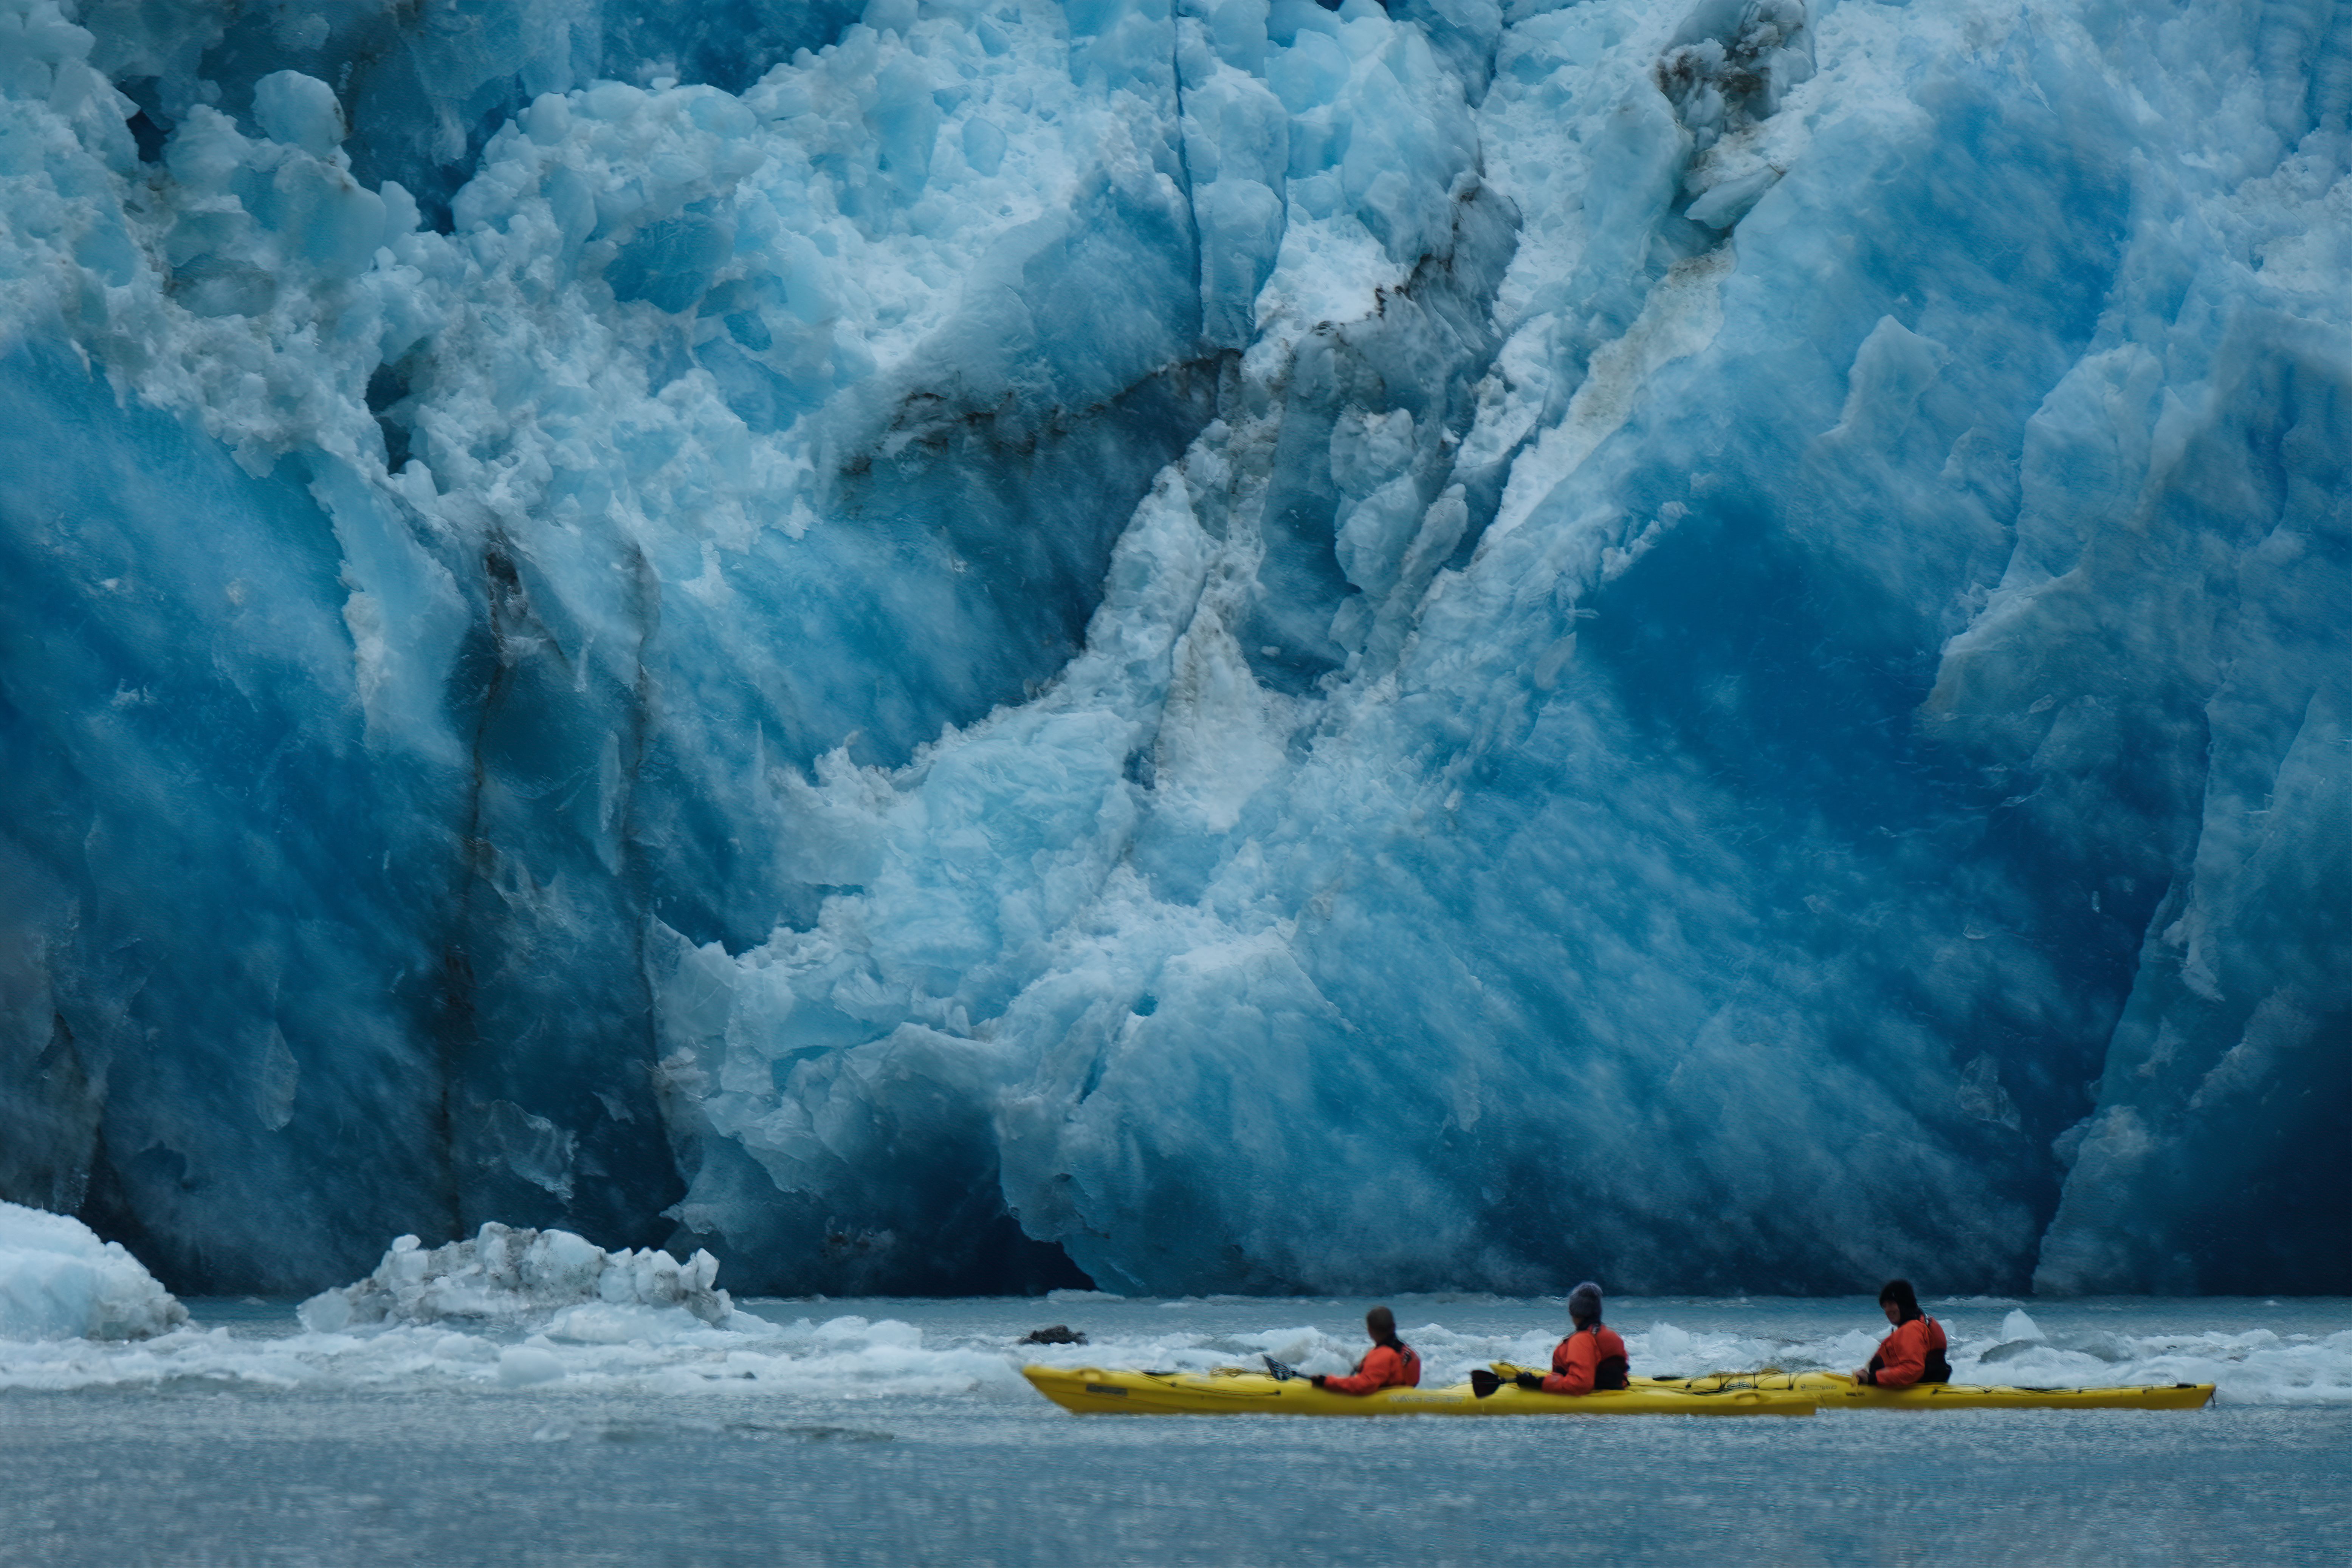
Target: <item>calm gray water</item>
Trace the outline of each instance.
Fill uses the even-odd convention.
[[[1131,1365],[1239,1359],[1261,1345],[1336,1363],[1357,1342],[1360,1301],[1129,1302],[1083,1297],[1040,1300],[762,1302],[754,1310],[793,1331],[779,1354],[554,1344],[569,1370],[551,1382],[506,1387],[468,1339],[520,1339],[410,1331],[358,1348],[299,1332],[288,1303],[192,1302],[207,1334],[181,1352],[110,1346],[114,1373],[68,1387],[0,1355],[0,1562],[51,1564],[547,1564],[1812,1563],[2352,1563],[2352,1304],[2337,1301],[2026,1302],[1930,1304],[1953,1331],[1958,1363],[1996,1354],[1972,1380],[2156,1381],[2204,1367],[2228,1399],[2200,1412],[1843,1413],[1801,1420],[1317,1421],[1257,1417],[1076,1418],[1046,1405],[1009,1372],[1021,1331],[1065,1321],[1096,1341],[1056,1360]],[[1868,1301],[1650,1301],[1612,1304],[1641,1370],[1704,1370],[1710,1360],[1832,1364],[1872,1325]],[[1397,1302],[1437,1382],[1470,1361],[1556,1337],[1558,1303],[1423,1298]]]

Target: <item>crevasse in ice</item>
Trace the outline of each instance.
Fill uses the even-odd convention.
[[[2300,4],[1539,0],[1132,0],[599,5],[595,0],[343,0],[311,7],[0,2],[0,1194],[87,1217],[184,1286],[310,1290],[365,1271],[383,1235],[558,1224],[604,1247],[709,1247],[738,1289],[971,1291],[1092,1279],[1108,1289],[1833,1289],[1908,1271],[1937,1289],[2352,1289],[2341,1135],[2352,1089],[2352,16]]]

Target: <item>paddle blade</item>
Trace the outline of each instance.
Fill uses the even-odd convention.
[[[1268,1354],[1261,1357],[1270,1374],[1278,1382],[1287,1382],[1297,1376],[1296,1369],[1289,1364],[1277,1361]]]
[[[1493,1373],[1485,1369],[1475,1369],[1469,1373],[1475,1397],[1484,1399],[1493,1394],[1500,1384],[1500,1379]]]

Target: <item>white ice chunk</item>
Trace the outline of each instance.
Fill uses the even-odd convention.
[[[102,1242],[78,1219],[0,1202],[0,1340],[93,1339],[110,1340],[142,1339],[164,1332],[187,1321],[186,1310],[119,1243]]]
[[[683,1263],[657,1249],[605,1251],[575,1234],[560,1230],[516,1229],[490,1221],[471,1239],[424,1250],[414,1237],[400,1237],[367,1279],[313,1296],[299,1308],[302,1322],[315,1332],[335,1332],[357,1324],[428,1324],[449,1319],[547,1322],[567,1309],[593,1302],[613,1307],[662,1309],[674,1318],[724,1327],[734,1313],[728,1292],[715,1288],[717,1260],[702,1250]]]
[[[325,82],[291,69],[277,71],[262,78],[254,89],[254,116],[265,133],[280,143],[299,148],[318,158],[328,157],[346,137],[344,116],[332,89]]]

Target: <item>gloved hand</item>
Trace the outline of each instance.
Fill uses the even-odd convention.
[[[1324,1388],[1326,1382],[1326,1374],[1317,1374],[1310,1378],[1311,1384],[1318,1389]]]
[[[1522,1371],[1516,1374],[1514,1382],[1519,1388],[1530,1390],[1540,1391],[1543,1385],[1543,1377],[1539,1374],[1530,1372]]]

